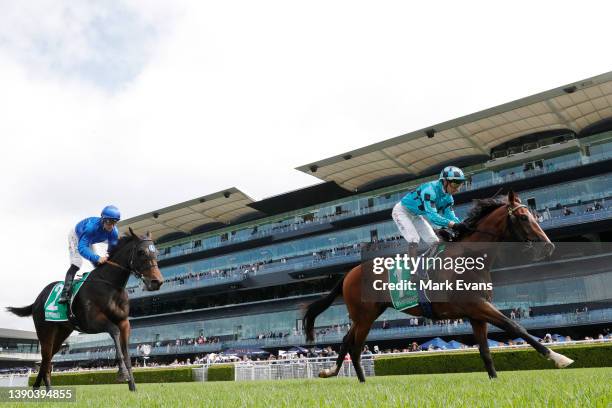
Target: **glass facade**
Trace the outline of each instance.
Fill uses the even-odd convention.
[[[365,195],[343,200],[338,200],[322,207],[314,207],[292,212],[282,216],[265,219],[241,228],[231,228],[182,239],[173,243],[159,245],[161,259],[218,247],[287,231],[299,230],[315,223],[323,223],[391,208],[407,192],[417,185],[434,177],[417,180],[402,185],[373,192]],[[494,170],[479,169],[472,172],[467,171],[469,180],[463,187],[464,191],[495,185],[579,166],[589,163],[612,158],[612,141],[607,141],[606,137],[612,137],[612,132],[607,132],[595,136],[599,141],[591,142],[592,137],[585,139],[584,152],[560,153],[557,157],[532,158],[505,168]]]
[[[39,344],[37,340],[25,340],[5,338],[0,338],[0,353],[39,353]]]

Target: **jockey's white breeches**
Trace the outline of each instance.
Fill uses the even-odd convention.
[[[71,264],[81,268],[83,259],[78,250],[78,241],[79,243],[78,237],[74,228],[69,231],[68,237],[69,251],[70,260]]]
[[[392,211],[392,217],[398,228],[401,234],[408,243],[418,243],[422,239],[426,244],[430,246],[435,243],[440,242],[432,227],[425,217],[413,214],[399,202],[394,207]]]

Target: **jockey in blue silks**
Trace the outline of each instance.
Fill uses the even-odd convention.
[[[421,238],[426,244],[430,250],[440,241],[433,229],[431,223],[439,228],[450,228],[462,233],[468,229],[455,214],[453,210],[454,201],[452,195],[458,192],[465,179],[463,171],[457,167],[449,166],[443,169],[438,179],[421,184],[417,189],[406,194],[394,207],[392,211],[392,216],[401,234],[410,245],[410,256],[416,256],[416,250]]]
[[[107,261],[107,256],[100,256],[95,253],[92,247],[93,244],[104,242],[108,242],[108,252],[117,244],[119,234],[116,225],[120,218],[120,213],[118,208],[112,205],[104,207],[101,213],[101,217],[92,217],[84,219],[78,223],[70,230],[68,240],[71,265],[66,274],[64,286],[59,303],[66,303],[70,300],[72,283],[75,275],[82,265],[82,257],[88,260],[95,266],[101,265]]]

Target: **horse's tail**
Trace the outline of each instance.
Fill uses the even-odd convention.
[[[345,276],[343,276],[334,287],[329,294],[326,295],[315,301],[306,307],[306,311],[303,319],[307,341],[314,341],[314,325],[316,317],[328,308],[339,295],[342,295],[342,289]]]
[[[23,307],[17,308],[19,307],[8,307],[7,306],[6,311],[10,312],[18,316],[23,317],[31,316],[33,313],[33,308],[34,304],[31,304],[31,305]]]

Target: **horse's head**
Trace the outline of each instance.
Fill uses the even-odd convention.
[[[157,251],[154,245],[152,237],[150,233],[143,237],[137,236],[131,228],[128,229],[134,240],[134,244],[130,258],[129,265],[132,272],[144,282],[146,290],[151,291],[159,290],[164,280],[157,263]]]
[[[527,206],[523,204],[517,194],[510,190],[507,197],[507,232],[514,241],[525,242],[528,248],[533,250],[534,260],[540,260],[549,256],[553,253],[555,246],[550,240],[538,224],[537,220]]]

